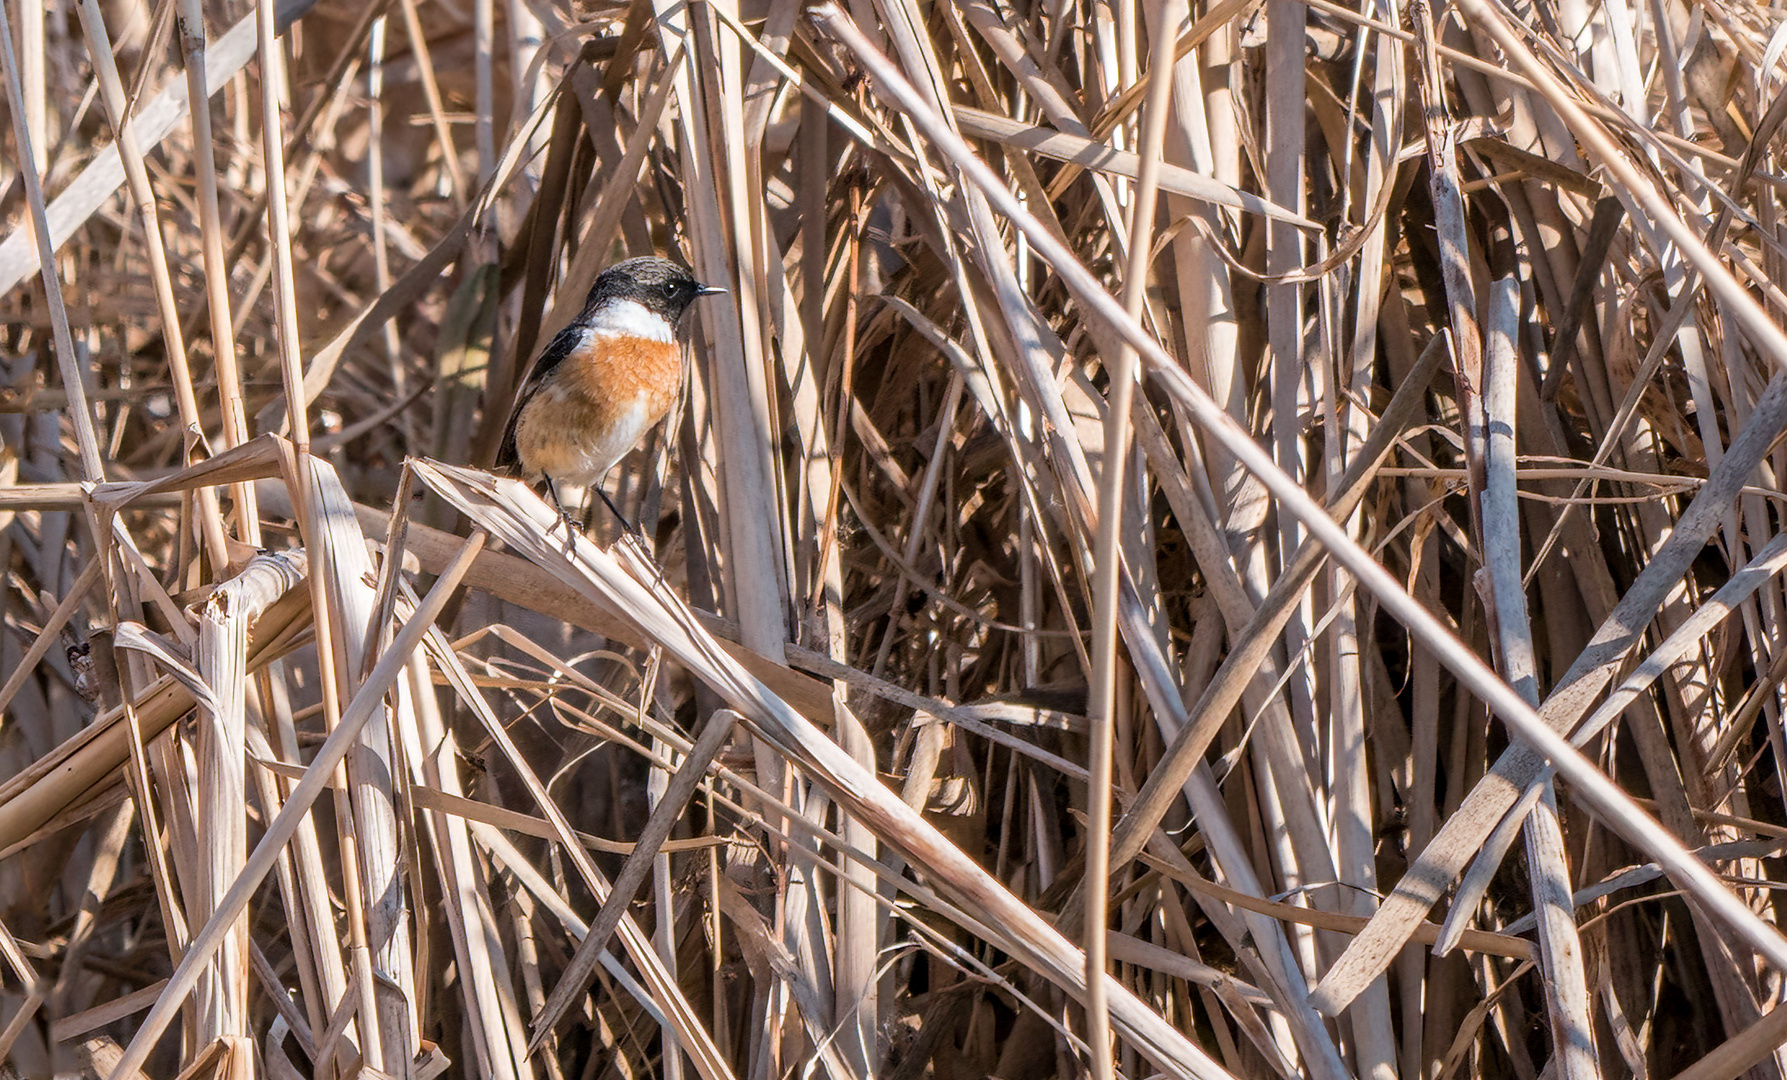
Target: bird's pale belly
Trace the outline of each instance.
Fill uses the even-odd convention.
[[[582,485],[597,484],[663,415],[663,410],[653,408],[652,395],[641,392],[630,405],[618,407],[612,402],[598,406],[586,400],[542,401],[548,408],[528,411],[522,418],[516,433],[520,458],[535,475],[543,474],[557,481]],[[566,394],[562,387],[552,387],[541,392],[542,399],[558,396],[574,399],[582,397],[574,393]]]

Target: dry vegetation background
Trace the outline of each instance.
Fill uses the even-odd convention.
[[[0,169],[0,703],[0,1058],[14,1075],[1042,1078],[1092,1076],[1779,1080],[1787,1068],[1787,939],[1775,927],[1787,819],[1781,433],[1787,427],[1780,160],[1770,148],[1787,112],[1784,9],[1747,0],[1460,0],[1438,8],[1317,0],[848,2],[436,0],[26,0],[7,4]],[[533,494],[483,473],[518,376],[611,260],[670,252],[731,295],[699,306],[686,406],[610,482],[650,541],[575,541]]]

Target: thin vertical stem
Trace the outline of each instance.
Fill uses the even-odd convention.
[[[248,440],[248,432],[240,373],[237,367],[229,290],[230,275],[225,255],[211,123],[210,92],[206,72],[206,34],[201,0],[180,0],[177,33],[185,68],[193,143],[192,156],[199,212],[204,279],[221,418],[219,449],[227,449]],[[233,486],[238,535],[244,543],[260,546],[258,508],[252,483],[243,483]]]
[[[24,97],[19,68],[4,4],[0,4],[0,67],[4,67],[8,101],[16,104],[10,111],[18,153],[18,161],[39,254],[40,274],[49,308],[53,339],[80,455],[81,473],[84,479],[97,482],[105,479],[85,386],[83,369],[74,347],[56,267],[41,180],[37,168],[35,147],[25,120],[25,110],[17,105]],[[95,528],[95,544],[103,548],[105,538]]]
[[[1096,606],[1090,716],[1092,722],[1088,788],[1089,820],[1086,866],[1085,928],[1087,1040],[1094,1078],[1108,1080],[1113,1075],[1107,991],[1104,976],[1107,964],[1108,885],[1112,815],[1110,795],[1115,711],[1123,498],[1126,467],[1131,451],[1130,419],[1138,367],[1136,348],[1126,342],[1121,345],[1109,373],[1109,399],[1104,420],[1104,467],[1099,480],[1093,587]],[[1173,82],[1166,75],[1174,61],[1173,48],[1182,15],[1178,0],[1156,0],[1150,86],[1144,108],[1140,152],[1142,162],[1129,229],[1131,239],[1124,279],[1124,300],[1129,317],[1139,320],[1145,300],[1152,229]]]
[[[391,276],[386,228],[386,202],[384,156],[384,122],[383,83],[387,20],[381,16],[371,24],[368,40],[367,97],[369,136],[367,147],[368,201],[373,250],[375,288],[381,296],[390,289]],[[394,322],[386,321],[381,336],[396,398],[402,400],[408,397],[409,391],[397,328]],[[400,430],[407,432],[406,412],[395,418]]]
[[[475,127],[479,185],[486,183],[494,171],[496,162],[494,139],[494,91],[493,84],[494,0],[474,0],[473,8],[474,18]]]
[[[450,128],[445,119],[445,110],[426,38],[416,11],[416,0],[400,0],[405,27],[440,148],[443,169],[448,179],[455,213],[463,209],[467,198],[465,181]]]
[[[22,95],[15,99],[24,112],[25,126],[33,146],[42,146],[48,143],[46,82],[46,54],[44,4],[20,3],[18,9],[20,24],[19,44],[24,48],[20,58]]]
[[[147,261],[183,432],[184,463],[190,464],[203,433],[201,420],[153,191],[135,133],[123,87],[112,53],[112,45],[97,0],[79,0],[78,9],[104,107],[110,119],[131,195],[137,205],[148,255]],[[201,510],[197,518],[214,571],[221,571],[229,560],[214,488],[204,488],[199,491]]]
[[[300,455],[309,453],[308,402],[304,389],[295,294],[295,278],[285,174],[281,91],[283,69],[272,0],[259,0],[257,7],[258,46],[261,76],[262,144],[267,200],[268,242],[272,251],[276,338],[291,439]]]
[[[309,455],[308,405],[299,350],[294,271],[285,175],[281,91],[283,72],[272,0],[259,0],[257,7],[258,48],[261,67],[262,150],[267,196],[268,238],[272,253],[276,336],[291,439],[296,453],[292,478],[296,493],[293,506],[307,551],[322,551],[320,524],[314,519],[314,482]],[[352,963],[358,1000],[360,1051],[364,1061],[382,1061],[369,950],[367,945],[352,813],[347,797],[343,768],[332,769]],[[329,613],[335,609],[328,596],[327,575],[312,572],[307,578],[313,606],[320,687],[326,731],[339,731],[343,666]]]

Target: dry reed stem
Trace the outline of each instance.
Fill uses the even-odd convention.
[[[1782,1076],[1778,911],[1787,591],[1778,476],[1782,425],[1781,52],[1767,9],[1702,0],[1354,9],[1323,0],[1193,3],[1186,22],[1143,0],[1022,6],[862,0],[816,25],[798,2],[598,5],[83,4],[82,23],[9,7],[0,210],[0,565],[0,929],[0,1054],[19,1074],[391,1075],[930,1076],[1495,1076]],[[518,489],[418,458],[483,463],[537,344],[570,320],[604,265],[651,250],[682,258],[733,296],[699,316],[685,407],[609,483],[657,552],[591,553]],[[678,762],[735,705],[749,730],[699,769]],[[1114,1041],[1079,1000],[1108,949]],[[416,594],[449,567],[467,586],[434,627]],[[178,1039],[161,1035],[203,967],[210,987]],[[464,552],[466,514],[502,529],[502,551]],[[283,592],[229,612],[245,582],[271,573]],[[1109,794],[1119,824],[1076,813]],[[1127,407],[1126,349],[1145,370]]]

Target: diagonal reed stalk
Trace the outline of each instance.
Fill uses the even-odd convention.
[[[20,1075],[631,1076],[1397,1078],[1787,1075],[1778,987],[1787,616],[1779,438],[1787,422],[1778,132],[1787,115],[1780,36],[1767,6],[1672,0],[1553,6],[1119,1],[585,4],[80,3],[69,20],[1,9],[0,360],[0,1065]],[[690,321],[683,402],[605,487],[643,534],[607,547],[573,535],[520,484],[484,474],[518,383],[608,264],[655,252],[730,292]]]

